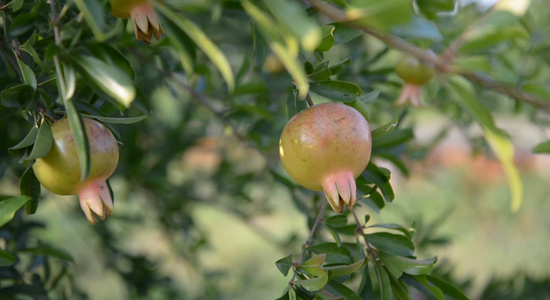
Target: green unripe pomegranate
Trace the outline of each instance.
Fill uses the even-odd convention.
[[[311,107],[300,112],[289,120],[281,135],[279,149],[281,161],[288,174],[299,184],[313,191],[324,191],[327,200],[335,212],[342,213],[346,205],[351,208],[356,202],[356,185],[355,180],[365,169],[370,159],[372,146],[371,134],[368,122],[358,111],[351,107],[340,103],[323,103]]]
[[[422,91],[422,86],[432,80],[435,75],[435,67],[430,63],[426,63],[421,61],[415,57],[405,53],[401,57],[396,66],[396,72],[399,77],[405,81],[405,85],[402,89],[401,94],[394,104],[397,106],[402,106],[410,103],[414,106],[420,106],[422,103],[422,99],[421,95]],[[434,57],[437,57],[431,51]]]
[[[89,177],[81,182],[81,171],[75,143],[68,119],[61,119],[50,125],[54,141],[49,153],[45,156],[36,160],[33,166],[33,170],[37,178],[44,187],[55,194],[64,195],[79,195],[80,204],[89,222],[93,224],[96,220],[92,212],[102,219],[111,214],[113,210],[113,204],[106,181],[113,173],[118,163],[119,151],[117,142],[110,130],[104,125],[92,119],[84,119],[85,128],[89,143],[91,161]]]
[[[416,85],[421,86],[427,83],[433,79],[435,75],[435,70],[432,64],[422,62],[415,57],[411,56],[407,54],[404,54],[397,63],[396,68],[396,72],[398,76],[406,82],[412,84]]]

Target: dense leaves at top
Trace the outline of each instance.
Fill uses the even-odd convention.
[[[460,126],[479,125],[484,142],[472,145],[489,150],[501,161],[509,181],[511,210],[520,209],[523,186],[513,161],[514,149],[506,133],[492,120],[495,113],[523,113],[536,123],[546,124],[544,111],[550,111],[547,54],[550,48],[549,9],[544,0],[533,1],[524,9],[505,0],[488,10],[450,0],[363,0],[167,1],[149,3],[156,11],[166,35],[148,45],[135,40],[133,22],[112,16],[109,1],[64,1],[0,0],[0,149],[0,177],[9,183],[19,182],[19,192],[6,189],[0,197],[0,294],[10,299],[25,295],[34,299],[85,298],[84,285],[70,274],[75,254],[68,245],[43,244],[40,232],[52,227],[56,216],[42,212],[40,185],[31,168],[34,161],[48,153],[52,142],[50,124],[61,117],[68,117],[78,152],[82,180],[88,176],[90,165],[89,145],[83,130],[83,118],[92,118],[107,124],[121,145],[121,160],[115,175],[123,178],[127,189],[114,190],[115,208],[113,219],[89,229],[90,240],[98,240],[103,268],[117,274],[131,299],[220,298],[224,287],[216,283],[219,276],[196,263],[208,245],[208,236],[197,230],[191,208],[198,203],[213,203],[248,223],[252,216],[271,212],[272,196],[269,192],[273,185],[287,189],[297,209],[308,217],[311,233],[300,253],[301,241],[277,242],[292,254],[277,261],[274,267],[292,278],[279,299],[410,299],[418,292],[437,299],[467,299],[439,270],[435,254],[418,257],[420,248],[438,240],[422,241],[416,224],[374,224],[368,214],[380,212],[388,202],[396,201],[389,170],[376,164],[381,159],[391,163],[407,176],[407,159],[422,159],[429,149],[412,148],[414,122],[407,119],[410,107],[396,108],[392,105],[404,83],[395,75],[394,66],[402,51],[434,64],[437,75],[424,89],[426,105],[442,112]],[[279,135],[288,119],[311,104],[328,101],[343,102],[359,110],[372,126],[373,159],[356,181],[358,189],[357,211],[346,210],[343,215],[325,212],[326,200],[297,186],[283,171],[277,158]],[[126,231],[143,223],[146,219],[168,235],[170,248],[205,283],[191,292],[172,283],[173,279],[146,257],[117,242]],[[210,165],[190,163],[189,155],[197,152],[210,154]],[[122,202],[140,201],[141,210],[117,210],[118,195]],[[548,141],[533,148],[535,153],[550,153]],[[78,223],[76,208],[67,217]],[[431,145],[447,133],[443,127]]]

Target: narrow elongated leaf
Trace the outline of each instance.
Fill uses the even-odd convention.
[[[469,110],[479,123],[483,129],[484,136],[502,165],[506,174],[511,194],[511,212],[517,212],[521,206],[523,195],[523,184],[520,177],[519,172],[514,162],[514,149],[513,145],[503,131],[496,127],[489,110],[485,107],[477,100],[470,84],[460,77],[454,77],[449,80],[450,85],[460,98],[461,104]]]
[[[70,254],[65,251],[58,249],[45,245],[40,245],[36,247],[23,249],[19,250],[20,252],[31,253],[29,254],[40,255],[49,256],[75,263],[73,258]]]
[[[371,131],[371,133],[372,139],[376,139],[381,137],[387,134],[392,132],[397,126],[399,120],[397,116],[394,119],[387,123]]]
[[[366,227],[369,228],[382,228],[396,230],[402,233],[409,238],[413,238],[412,237],[410,230],[402,226],[403,225],[388,223],[379,223],[381,224],[376,224]]]
[[[21,61],[17,55],[14,56],[17,58],[17,62],[20,68],[21,73],[23,78],[23,83],[27,84],[33,88],[33,90],[36,90],[37,86],[37,82],[36,77],[34,73],[31,68],[26,65],[23,61]]]
[[[447,282],[431,275],[425,275],[429,282],[440,288],[443,292],[444,294],[449,296],[456,300],[469,300],[469,298],[458,288],[450,283]]]
[[[370,161],[366,169],[362,174],[362,176],[366,181],[374,183],[380,190],[385,200],[389,202],[393,201],[395,195],[390,183],[389,182],[389,177],[379,168],[371,161]]]
[[[373,138],[373,149],[380,148],[388,148],[395,147],[401,145],[410,140],[414,139],[414,134],[411,128],[407,128],[405,129],[397,129],[388,134],[383,136],[379,136],[375,141]]]
[[[331,271],[334,278],[335,277],[336,277],[348,275],[354,273],[358,270],[365,264],[366,260],[365,258],[354,263],[349,265],[329,266],[325,267],[326,272]]]
[[[62,91],[64,99],[69,100],[72,98],[76,90],[76,74],[74,69],[72,65],[66,62],[62,63],[63,69],[63,76],[64,84],[63,86],[64,90]]]
[[[402,280],[406,283],[415,287],[419,290],[430,296],[434,297],[438,300],[446,300],[445,296],[441,289],[432,283],[428,281],[425,275],[418,275],[416,276],[403,276]]]
[[[25,148],[30,146],[34,144],[36,137],[38,133],[38,127],[34,126],[33,126],[23,140],[22,140],[16,145],[7,149],[12,150],[13,150]]]
[[[50,126],[47,121],[43,121],[38,131],[34,145],[31,152],[29,156],[24,158],[26,160],[32,160],[37,159],[44,156],[48,154],[52,146],[53,140],[53,136],[51,131]]]
[[[25,210],[28,216],[36,212],[38,206],[41,188],[40,183],[36,177],[33,171],[32,167],[29,167],[23,174],[20,181],[20,191],[23,196],[27,196],[32,199],[25,204]]]
[[[392,276],[397,279],[404,273],[412,275],[420,275],[429,274],[432,270],[438,258],[435,257],[425,260],[420,261],[413,259],[402,257],[384,253],[379,253],[379,257],[384,263],[384,264]]]
[[[144,115],[136,117],[109,117],[99,116],[95,115],[81,114],[81,117],[86,118],[95,119],[101,121],[102,123],[121,124],[131,124],[139,122],[148,118],[150,116],[148,115]]]
[[[332,280],[326,285],[324,290],[328,291],[330,294],[335,296],[338,298],[327,298],[330,299],[334,299],[355,300],[361,300],[361,297],[355,292],[351,289],[349,288],[345,285],[337,281],[333,280]],[[320,293],[316,294],[319,295]]]
[[[299,2],[288,0],[265,0],[263,2],[268,8],[278,22],[282,25],[298,39],[305,50],[311,52],[319,45],[321,38],[321,30],[316,23],[307,16],[306,12]]]
[[[86,21],[92,32],[97,41],[101,42],[105,40],[105,37],[103,33],[104,21],[104,14],[103,10],[98,1],[90,0],[74,0],[75,3],[80,11],[83,13],[85,21]]]
[[[533,150],[533,153],[539,154],[540,153],[550,153],[550,141],[546,141],[546,142],[541,143],[536,146]]]
[[[331,80],[325,80],[327,81],[316,82],[311,85],[311,90],[316,93],[333,101],[338,101],[347,102],[356,100],[362,93],[361,89],[355,84],[350,82]]]
[[[84,122],[75,107],[73,101],[66,101],[66,107],[67,115],[77,151],[77,155],[79,160],[79,164],[81,171],[81,181],[85,180],[88,176],[90,171],[91,159],[89,147],[89,143],[85,128]]]
[[[293,264],[292,258],[291,255],[289,255],[281,259],[279,259],[276,263],[276,265],[280,272],[285,276],[287,276],[290,269],[292,268]]]
[[[412,256],[414,253],[414,245],[410,239],[402,235],[394,234],[386,232],[375,232],[377,233],[366,234],[365,236],[368,242],[373,246],[381,251],[386,252],[390,254],[401,256]]]
[[[375,267],[375,268],[379,283],[380,292],[382,300],[391,300],[393,295],[392,294],[390,277],[389,277],[388,273],[384,267],[380,265],[379,265]]]
[[[118,102],[127,107],[128,107],[135,98],[136,94],[136,91],[132,81],[126,73],[115,66],[106,63],[94,57],[81,55],[75,57],[74,61],[81,69],[85,78],[92,83],[98,88]]]
[[[397,279],[390,276],[391,287],[392,293],[395,299],[406,300],[413,300],[411,296],[407,287],[403,281]]]
[[[11,220],[14,216],[17,210],[18,210],[28,201],[32,199],[27,196],[12,197],[8,196],[0,196],[0,227],[4,225]]]
[[[169,7],[162,5],[156,6],[162,14],[177,26],[181,30],[187,34],[199,47],[216,67],[226,82],[231,93],[234,90],[235,84],[234,76],[229,62],[223,53],[196,24],[191,21],[181,14],[175,14]]]
[[[17,260],[16,257],[0,248],[0,267],[5,267],[13,265],[16,261]]]
[[[317,291],[322,289],[327,284],[328,280],[328,275],[325,271],[321,276],[315,278],[304,280],[299,280],[295,282],[295,285],[300,286],[309,291]]]

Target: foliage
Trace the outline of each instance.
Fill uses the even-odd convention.
[[[437,256],[417,257],[421,241],[416,224],[373,223],[368,214],[378,213],[395,198],[388,169],[377,165],[378,160],[387,160],[408,176],[407,160],[423,159],[428,149],[413,149],[414,122],[406,120],[412,107],[397,108],[392,105],[404,83],[395,75],[394,66],[402,51],[434,66],[438,77],[423,88],[425,102],[465,129],[476,123],[482,133],[469,136],[476,150],[491,152],[502,163],[509,183],[511,211],[521,208],[523,186],[514,162],[514,149],[506,133],[493,121],[496,113],[526,114],[534,124],[547,124],[545,112],[550,111],[548,83],[549,9],[544,0],[533,0],[525,11],[506,0],[486,11],[472,5],[464,6],[449,0],[394,0],[222,1],[165,1],[154,4],[166,34],[149,46],[134,39],[132,21],[113,17],[108,1],[68,1],[0,0],[0,150],[0,177],[12,184],[19,179],[20,192],[1,192],[0,207],[0,295],[9,300],[24,295],[34,299],[86,298],[71,271],[72,258],[69,245],[45,245],[36,231],[47,231],[57,216],[43,216],[44,222],[35,222],[32,215],[40,215],[43,197],[31,167],[34,160],[48,154],[52,141],[49,125],[56,119],[68,117],[79,153],[82,178],[87,177],[90,166],[88,143],[82,124],[85,117],[106,123],[120,143],[121,156],[115,178],[123,178],[126,188],[114,189],[115,215],[90,229],[88,239],[98,240],[102,267],[118,275],[131,299],[221,298],[225,290],[215,282],[220,275],[204,269],[196,259],[208,248],[208,238],[197,229],[191,209],[199,203],[213,203],[246,222],[256,215],[270,214],[272,186],[283,187],[291,196],[296,208],[307,217],[311,233],[299,253],[300,242],[292,239],[279,245],[292,254],[277,260],[274,267],[292,278],[279,299],[410,299],[418,292],[437,299],[468,299],[438,268]],[[371,122],[374,159],[357,180],[359,202],[342,214],[325,211],[327,201],[293,183],[283,171],[278,160],[278,137],[289,118],[309,105],[329,101],[343,102],[357,108]],[[168,274],[156,268],[154,260],[126,248],[118,239],[144,224],[161,228],[171,251],[203,280],[200,293],[186,294]],[[498,299],[504,285],[497,281],[485,291]],[[132,201],[140,201],[140,209],[116,210]],[[548,141],[535,147],[534,152],[549,153]],[[433,145],[446,133],[444,127]],[[532,289],[544,295],[545,289]]]

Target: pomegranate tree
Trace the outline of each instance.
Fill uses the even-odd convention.
[[[87,180],[81,181],[81,171],[75,143],[68,119],[62,119],[53,123],[51,127],[54,141],[49,153],[45,156],[36,160],[33,169],[37,178],[44,187],[55,194],[64,195],[79,195],[80,205],[90,223],[94,224],[96,220],[92,212],[102,219],[111,214],[113,210],[113,202],[106,181],[113,173],[118,163],[119,151],[116,139],[106,126],[92,119],[84,119],[86,132],[89,142],[91,161],[90,172]]]
[[[433,65],[428,63],[423,62],[416,58],[407,54],[403,54],[396,66],[396,72],[399,77],[405,81],[405,85],[403,88],[399,97],[395,103],[396,106],[403,106],[409,103],[414,106],[420,106],[422,102],[421,96],[422,86],[432,80],[435,75],[435,69]]]
[[[111,8],[111,14],[116,17],[126,19],[131,18],[137,40],[150,44],[152,35],[158,40],[160,36],[164,35],[164,31],[157,16],[155,11],[148,0],[110,0]]]
[[[290,119],[282,133],[279,146],[280,158],[285,169],[294,180],[301,185],[313,191],[324,191],[327,200],[335,212],[342,213],[345,206],[352,207],[356,201],[356,185],[355,180],[365,169],[370,159],[372,144],[370,129],[367,121],[358,111],[351,107],[340,103],[323,103],[311,107],[302,111]]]

